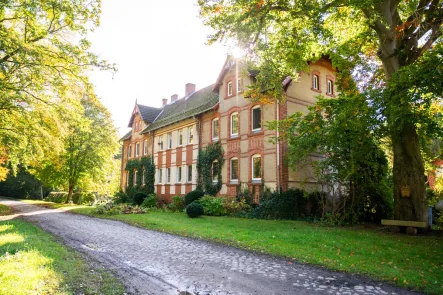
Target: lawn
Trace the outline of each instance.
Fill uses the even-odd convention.
[[[0,295],[39,294],[123,294],[125,290],[124,286],[110,273],[101,269],[91,269],[86,261],[77,253],[57,243],[54,237],[35,226],[22,220],[17,219],[6,221],[0,221]]]
[[[409,236],[402,234],[393,234],[379,227],[371,228],[356,227],[336,228],[323,227],[310,223],[299,221],[260,220],[226,217],[213,217],[205,216],[195,219],[188,218],[184,213],[157,212],[135,215],[96,215],[93,207],[72,209],[73,212],[123,221],[140,227],[218,242],[249,250],[285,257],[292,260],[322,266],[329,269],[362,274],[378,280],[384,280],[399,286],[422,291],[432,294],[443,294],[443,236]]]
[[[7,206],[2,204],[0,204],[0,216],[2,216],[12,214],[12,210]]]

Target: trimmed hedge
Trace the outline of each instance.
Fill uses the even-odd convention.
[[[185,204],[188,205],[204,196],[204,193],[202,191],[198,190],[196,190],[189,192],[185,197]]]
[[[204,210],[203,206],[199,203],[197,202],[193,202],[186,207],[186,211],[187,215],[191,218],[195,218],[199,217],[204,214]]]

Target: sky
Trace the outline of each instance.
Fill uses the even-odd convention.
[[[109,72],[92,72],[89,77],[96,88],[96,93],[111,113],[120,136],[124,135],[129,129],[127,126],[136,100],[141,104],[161,108],[162,98],[170,99],[173,94],[178,94],[179,98],[184,97],[185,83],[195,83],[197,89],[213,84],[216,80],[225,60],[228,48],[220,44],[206,45],[207,35],[211,32],[210,28],[204,26],[198,15],[197,0],[163,0],[159,1],[147,0],[103,0],[100,26],[87,36],[92,43],[91,51],[101,58],[117,65],[118,71],[113,75]]]

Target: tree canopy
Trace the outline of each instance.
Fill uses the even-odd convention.
[[[235,40],[238,45],[248,50],[254,63],[258,65],[260,73],[257,77],[257,82],[250,91],[258,98],[269,95],[277,99],[285,98],[281,82],[285,76],[296,77],[296,72],[307,68],[307,61],[317,60],[322,55],[328,55],[338,69],[340,90],[344,96],[363,91],[370,107],[375,108],[375,114],[380,123],[375,125],[377,132],[384,132],[390,138],[393,157],[395,219],[427,221],[424,168],[421,150],[425,138],[434,138],[441,134],[438,119],[440,112],[439,107],[443,93],[440,81],[443,70],[441,42],[443,15],[443,5],[441,0],[359,0],[331,1],[317,0],[311,1],[267,0],[227,0],[213,1],[199,0],[203,23],[214,28],[214,34],[209,37],[209,42]],[[402,188],[409,188],[410,198],[403,197],[401,193]]]

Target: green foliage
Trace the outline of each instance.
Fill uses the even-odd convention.
[[[48,194],[48,196],[44,199],[47,201],[57,203],[66,203],[68,194],[67,192],[52,192]]]
[[[219,191],[221,189],[222,183],[221,167],[223,166],[224,162],[224,152],[220,142],[210,144],[204,148],[199,150],[198,158],[197,159],[198,187],[204,190],[205,193],[211,195],[216,195]],[[218,182],[214,183],[213,178],[213,165],[218,165],[218,170],[217,181]]]
[[[298,189],[291,189],[284,192],[278,193],[276,192],[272,193],[268,196],[264,196],[261,198],[260,205],[256,208],[254,210],[252,214],[255,218],[276,219],[295,219],[303,217],[306,215],[307,198],[304,192]]]
[[[128,160],[125,168],[128,172],[128,186],[126,190],[130,198],[134,196],[138,192],[142,192],[148,195],[154,193],[155,173],[155,165],[151,156],[147,156],[140,159],[136,159]],[[134,186],[134,176],[136,170],[137,172],[137,178]],[[143,172],[144,174],[145,183],[143,186]]]
[[[114,202],[118,204],[121,203],[127,203],[129,202],[129,198],[127,194],[124,192],[120,190],[120,191],[115,194],[114,197],[115,198]]]
[[[93,205],[95,202],[96,201],[95,194],[91,193],[87,193],[77,192],[72,195],[72,200],[74,204],[82,205],[83,204]]]
[[[223,198],[223,207],[226,214],[232,216],[236,216],[242,214],[246,214],[251,210],[251,206],[248,204],[246,199],[244,198],[239,198],[231,196],[227,196]]]
[[[139,205],[141,205],[148,196],[148,195],[144,194],[146,193],[139,192],[135,194],[133,198],[134,204]]]
[[[0,195],[9,197],[14,198],[20,198],[41,199],[41,193],[45,196],[49,193],[49,189],[45,186],[37,179],[24,168],[19,165],[17,174],[9,173],[5,181],[0,181]]]
[[[196,201],[188,205],[187,204],[186,211],[187,215],[191,218],[195,218],[199,217],[204,214],[204,209],[202,205]]]
[[[140,206],[143,208],[152,208],[156,207],[157,203],[157,196],[155,194],[151,194],[145,198]]]
[[[173,211],[174,212],[181,212],[184,210],[185,206],[185,202],[183,197],[179,196],[175,196],[172,198],[172,202],[167,206],[169,210]]]
[[[226,214],[226,211],[223,205],[224,203],[224,198],[222,197],[215,197],[208,195],[206,195],[201,198],[197,201],[203,206],[204,210],[204,215],[215,216],[221,216]]]
[[[142,214],[146,213],[146,211],[138,206],[133,206],[125,204],[123,204],[117,205],[112,202],[108,202],[108,203],[97,205],[96,210],[95,208],[95,213],[100,215],[105,214],[109,215],[128,214]]]
[[[184,201],[185,199],[185,204],[188,205],[204,196],[204,193],[201,191],[197,189],[193,191],[192,191],[185,195]]]

